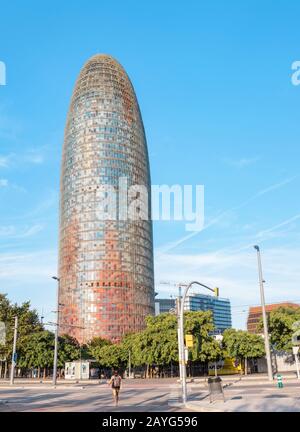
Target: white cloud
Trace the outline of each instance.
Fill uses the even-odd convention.
[[[14,225],[2,226],[0,226],[0,237],[6,237],[12,239],[18,239],[27,238],[33,236],[37,234],[44,229],[44,225],[42,224],[35,224],[35,225],[23,227],[19,227]]]
[[[229,253],[225,251],[217,253],[206,253],[194,255],[188,255],[161,253],[155,258],[155,275],[157,283],[156,291],[160,292],[159,281],[166,281],[189,282],[193,280],[197,280],[211,287],[219,286],[220,290],[220,296],[229,298],[233,306],[233,325],[241,328],[245,327],[248,307],[243,307],[247,312],[243,315],[235,313],[237,305],[254,305],[260,303],[256,255],[252,246],[247,250],[236,253]],[[266,283],[265,288],[266,302],[270,303],[288,300],[300,302],[300,293],[299,289],[300,273],[299,267],[300,255],[300,248],[280,248],[276,249],[264,249],[262,256],[264,276]],[[163,292],[177,294],[175,286],[167,290],[165,285],[162,285]],[[199,290],[205,294],[206,290]]]
[[[7,179],[0,179],[0,187],[7,187],[9,183]]]
[[[201,231],[195,231],[190,233],[175,241],[161,247],[159,251],[164,252],[170,251],[174,249],[178,246],[190,239],[200,234],[200,233],[214,225],[224,223],[226,217],[227,219],[227,226],[229,218],[233,219],[237,219],[237,211],[245,207],[252,202],[264,195],[274,191],[290,183],[300,176],[296,175],[285,179],[259,191],[249,198],[237,205],[229,209],[225,210],[215,217],[206,223]],[[298,219],[298,214],[290,220],[286,221],[278,225],[279,228],[282,224],[285,225],[297,219]],[[277,226],[267,231],[270,232],[276,230]]]
[[[44,226],[45,225],[40,224],[36,224],[28,228],[22,233],[18,236],[24,238],[33,236],[37,234],[38,233],[43,230]]]
[[[10,156],[0,156],[0,167],[3,168],[7,168],[9,166],[9,162]]]
[[[0,155],[0,168],[9,168],[14,167],[19,165],[28,164],[39,165],[45,162],[44,147],[40,147],[42,148],[30,149],[22,153],[13,153],[6,155]]]
[[[0,237],[2,237],[11,236],[15,234],[16,230],[15,226],[11,225],[7,226],[0,226]]]
[[[224,161],[228,164],[236,168],[238,168],[240,169],[256,163],[256,162],[261,158],[257,156],[257,157],[248,158],[232,159],[226,158]]]
[[[23,253],[0,253],[0,292],[7,293],[10,300],[18,303],[30,300],[33,307],[38,309],[39,313],[43,310],[45,317],[47,314],[49,320],[51,317],[51,313],[55,308],[56,290],[57,286],[51,278],[52,276],[57,274],[57,255],[55,250],[42,250],[32,253],[25,252]]]
[[[42,153],[40,151],[36,150],[31,150],[23,156],[25,162],[38,165],[43,163],[44,161],[44,157]]]

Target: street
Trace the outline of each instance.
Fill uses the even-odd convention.
[[[166,411],[176,411],[181,410],[176,407],[172,407],[168,405],[171,396],[172,388],[169,383],[157,382],[154,384],[150,382],[140,382],[139,379],[136,383],[131,381],[124,384],[120,394],[120,402],[117,408],[114,405],[112,399],[112,392],[106,383],[101,384],[73,385],[60,385],[55,389],[48,385],[29,385],[25,388],[15,387],[17,388],[0,387],[0,411],[64,411],[87,412],[98,411],[102,412],[113,411],[133,411],[137,412]]]
[[[278,389],[275,382],[271,383],[262,378],[254,379],[244,377],[241,381],[238,377],[224,379],[225,404],[220,397],[210,404],[207,383],[202,379],[188,385],[188,403],[186,408],[181,407],[180,392],[180,386],[176,379],[136,380],[125,380],[121,391],[119,407],[115,407],[112,401],[111,389],[105,383],[91,382],[76,384],[69,384],[62,382],[55,389],[50,384],[16,384],[13,388],[2,382],[0,386],[0,412],[58,411],[71,412],[164,412],[197,411],[300,411],[300,384],[297,380],[292,378],[284,380],[284,388]]]

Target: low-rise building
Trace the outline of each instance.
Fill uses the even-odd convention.
[[[259,326],[262,316],[262,307],[260,306],[253,306],[255,307],[250,307],[249,310],[247,322],[247,328],[248,332],[254,334],[260,333],[263,331],[259,330]],[[295,309],[300,308],[300,305],[295,303],[289,302],[281,302],[283,303],[270,304],[266,305],[266,313],[270,313],[270,312],[280,308],[291,308]]]

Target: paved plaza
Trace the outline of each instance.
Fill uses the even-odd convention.
[[[188,384],[188,402],[186,407],[181,406],[180,393],[180,386],[177,379],[136,380],[124,380],[119,407],[115,407],[112,401],[111,390],[105,382],[92,382],[72,383],[60,382],[55,389],[50,382],[46,383],[19,381],[12,387],[6,382],[0,382],[0,412],[56,411],[75,412],[150,412],[213,411],[300,411],[300,382],[292,377],[284,380],[284,387],[281,389],[276,387],[276,382],[270,383],[263,377],[244,377],[240,379],[236,377],[228,377],[223,379],[225,402],[220,398],[210,403],[207,381],[203,379],[196,380]]]

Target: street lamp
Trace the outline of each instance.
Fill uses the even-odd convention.
[[[271,360],[270,349],[268,329],[265,304],[264,287],[264,282],[262,271],[262,267],[260,249],[258,245],[255,245],[254,248],[257,252],[258,267],[259,279],[260,291],[262,310],[263,321],[264,333],[264,339],[266,355],[267,362],[268,376],[269,380],[273,382],[273,376]]]
[[[199,285],[211,291],[218,297],[219,295],[219,289],[215,288],[213,289],[197,281],[193,281],[186,286],[183,296],[180,303],[179,322],[178,328],[179,356],[179,361],[182,377],[181,375],[182,389],[182,400],[185,405],[187,401],[187,395],[186,374],[185,354],[184,337],[184,305],[187,294],[191,286],[195,284]]]
[[[11,370],[10,381],[10,385],[13,385],[14,383],[14,377],[16,362],[17,357],[16,348],[17,340],[18,322],[18,316],[15,316],[14,334],[13,345],[12,359]]]
[[[55,332],[55,340],[54,353],[53,372],[53,385],[56,386],[57,380],[57,365],[58,345],[58,337],[59,317],[59,300],[60,282],[60,278],[54,276],[51,278],[57,281],[57,316]]]

